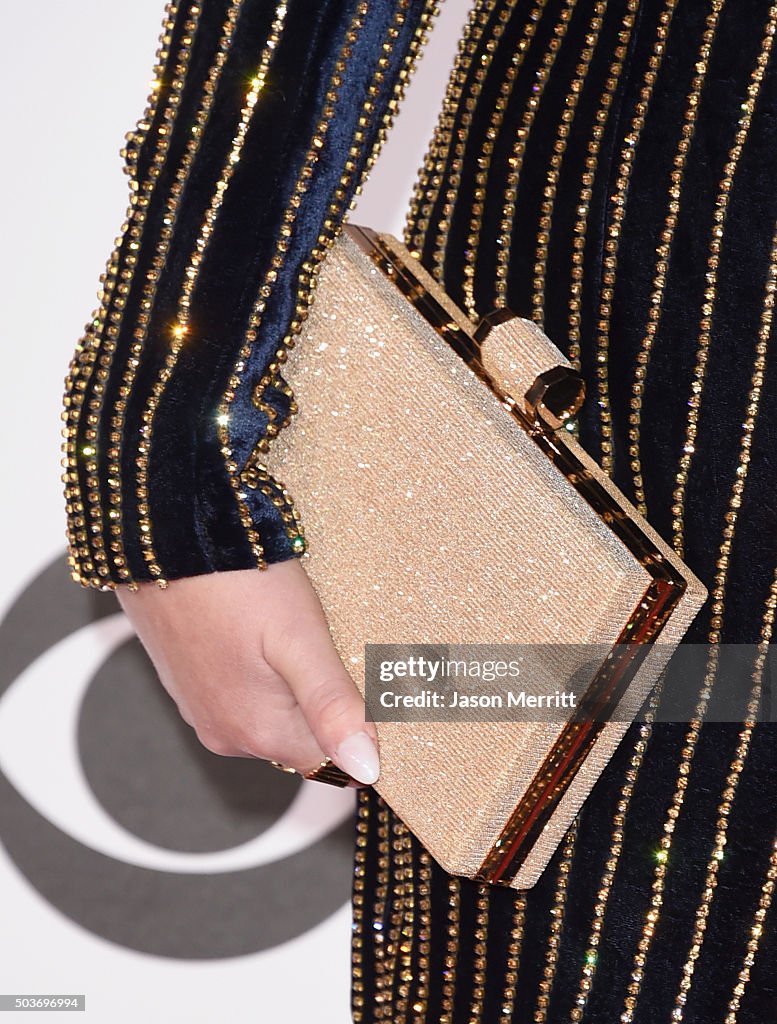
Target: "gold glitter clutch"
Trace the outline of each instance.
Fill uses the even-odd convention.
[[[324,260],[311,313],[283,371],[300,411],[271,444],[267,467],[294,496],[309,544],[304,563],[324,606],[336,646],[360,689],[365,685],[365,644],[561,644],[606,651],[585,694],[603,713],[588,717],[570,712],[550,721],[379,721],[381,774],[375,788],[448,872],[523,889],[534,884],[707,595],[705,589],[562,425],[582,402],[582,381],[544,334],[529,321],[495,315],[475,327],[396,239],[351,226]]]

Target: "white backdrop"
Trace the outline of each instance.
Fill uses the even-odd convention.
[[[86,993],[87,1017],[100,1024],[241,1021],[342,1024],[348,1020],[350,909],[344,903],[299,936],[262,951],[227,954],[230,908],[212,904],[214,949],[189,956],[155,950],[154,934],[122,942],[121,929],[100,918],[100,882],[92,892],[84,878],[99,878],[104,867],[143,869],[120,884],[159,875],[226,875],[294,855],[351,815],[348,795],[305,783],[271,827],[224,849],[188,850],[138,834],[131,826],[132,800],[126,803],[127,820],[115,820],[92,788],[84,724],[96,702],[83,706],[86,687],[109,653],[119,649],[129,634],[109,595],[98,595],[100,621],[92,621],[91,602],[74,584],[58,589],[65,544],[59,464],[59,418],[63,378],[74,344],[95,303],[98,279],[126,209],[127,184],[118,154],[124,136],[144,109],[164,0],[75,0],[40,0],[3,6],[4,55],[1,69],[5,144],[2,165],[2,389],[3,572],[0,581],[0,612],[8,612],[1,661],[7,685],[0,688],[0,770],[9,784],[0,794],[0,894],[3,918],[0,993]],[[399,233],[413,178],[430,134],[468,5],[465,0],[447,0],[395,128],[353,219]],[[116,764],[120,783],[143,777],[144,759],[121,761],[122,715],[132,714],[133,675],[117,661],[116,676],[104,679],[101,720],[116,728]],[[70,850],[98,854],[71,876]],[[263,908],[260,900],[252,911],[261,929]],[[52,1019],[29,1012],[23,1020]]]

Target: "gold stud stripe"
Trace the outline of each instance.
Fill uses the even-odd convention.
[[[388,104],[387,111],[378,127],[376,139],[367,158],[364,170],[355,186],[353,195],[349,205],[349,210],[354,208],[370,172],[374,166],[387,137],[394,118],[398,112],[408,84],[412,76],[420,54],[426,44],[431,27],[440,10],[440,3],[436,0],[426,0],[406,56],[403,66],[399,71],[393,95]],[[403,20],[402,11],[407,7],[407,3],[402,2],[387,40],[383,45],[384,56],[377,62],[381,72],[388,68],[388,58],[390,54],[400,26]],[[335,216],[345,195],[338,190],[335,194],[335,203],[331,208],[331,214]],[[371,106],[360,119],[360,129],[366,129],[370,123],[367,115],[373,111]],[[361,145],[363,139],[359,136],[355,136],[355,145]],[[354,146],[353,155],[359,151]],[[349,176],[345,184],[352,180]]]
[[[416,898],[417,894],[412,849],[412,840],[408,828],[397,818],[394,826],[395,834],[401,838],[404,866],[400,891],[400,903],[402,911],[399,939],[397,987],[397,993],[394,1010],[394,1021],[406,1021],[408,1017],[408,1007],[410,990],[415,974],[414,948],[416,935]]]
[[[683,968],[674,1017],[678,1021],[683,1020],[683,1011],[693,980],[696,965],[706,934],[707,923],[716,888],[719,869],[725,850],[731,813],[739,782],[749,752],[761,697],[764,663],[773,628],[777,582],[773,583],[761,630],[761,647],[753,675],[753,686],[748,705],[747,718],[739,735],[739,742],[728,772],[718,809],[717,828],[702,890],[703,896],[696,912],[690,951]],[[773,331],[775,295],[777,288],[777,227],[775,227],[754,363],[740,445],[737,468],[730,498],[712,593],[712,623],[710,642],[720,643],[725,592],[732,544],[741,500],[748,477],[753,434],[761,402],[768,351]],[[774,9],[775,20],[768,25],[766,38],[770,40],[777,25],[777,5]]]
[[[458,52],[448,84],[440,116],[427,154],[416,185],[406,223],[405,240],[415,255],[420,256],[424,243],[430,216],[437,201],[445,169],[453,142],[453,131],[457,112],[460,108],[466,82],[486,26],[497,6],[497,0],[485,0],[474,5],[463,37],[460,41]],[[433,263],[432,272],[441,280],[441,270]]]
[[[577,822],[574,822],[566,835],[563,846],[557,882],[550,913],[551,917],[548,940],[542,978],[539,983],[539,990],[533,1018],[534,1024],[546,1024],[552,990],[557,970],[559,949],[563,927],[565,910],[568,893],[568,880],[577,840]]]
[[[169,131],[176,113],[191,52],[192,37],[199,18],[199,7],[192,7],[186,20],[165,98],[164,114],[156,132],[148,180],[140,184],[133,172],[130,183],[130,205],[105,272],[101,277],[100,308],[94,314],[78,347],[66,382],[64,418],[66,422],[64,447],[66,495],[70,549],[69,560],[73,577],[82,584],[109,589],[116,586],[111,580],[103,533],[103,510],[100,503],[98,472],[98,430],[103,396],[117,345],[117,341],[149,204],[169,147]],[[166,72],[179,5],[169,3],[157,52],[153,86],[142,122],[138,122],[138,132],[147,133],[161,103],[162,79]],[[77,445],[85,395],[94,375],[96,379],[88,410],[84,445],[79,453]],[[78,473],[79,456],[85,459],[88,517],[84,504]]]
[[[430,854],[421,847],[419,854],[419,866],[417,891],[418,897],[419,921],[417,963],[417,983],[415,995],[412,999],[411,1007],[413,1024],[425,1024],[428,1009],[429,991],[429,972],[433,922],[431,894],[432,864]]]
[[[171,329],[171,338],[164,364],[153,385],[142,414],[141,438],[138,450],[137,494],[139,503],[141,542],[149,573],[162,586],[166,585],[154,547],[152,523],[149,510],[148,477],[149,456],[156,413],[175,368],[189,328],[191,298],[223,202],[242,153],[248,131],[275,52],[283,35],[287,10],[286,2],[276,5],[273,21],[242,109],[238,126],[186,269],[175,322]],[[242,4],[241,0],[230,7],[215,61],[211,68],[204,90],[204,97],[195,121],[196,130],[189,141],[177,182],[180,188],[170,196],[168,216],[174,222],[183,185],[198,150],[210,112],[222,69],[229,54],[233,35]],[[163,233],[158,255],[164,260],[172,237],[172,224]],[[145,338],[145,328],[135,342],[142,348]]]
[[[754,685],[750,697],[745,725],[739,735],[739,743],[725,779],[725,784],[717,810],[717,825],[712,852],[707,864],[701,899],[694,917],[694,929],[686,961],[683,965],[679,988],[675,998],[675,1007],[672,1013],[672,1021],[683,1022],[686,1002],[692,985],[696,966],[705,940],[708,920],[717,886],[720,865],[725,854],[730,817],[739,782],[749,751],[762,691],[763,662],[767,653],[764,649],[753,674]]]
[[[652,733],[652,725],[662,686],[661,680],[652,693],[645,721],[640,726],[637,739],[619,796],[612,826],[612,831],[605,868],[600,880],[596,895],[590,932],[583,958],[582,972],[576,996],[569,1014],[572,1024],[582,1021],[595,978],[602,932],[610,895],[623,847],[625,823],[636,783]]]
[[[764,923],[771,906],[777,881],[777,838],[772,845],[772,852],[753,921],[749,930],[749,937],[743,962],[727,1008],[728,1012],[723,1024],[737,1024],[741,1002],[749,982],[764,930]],[[775,617],[777,610],[777,571],[775,571],[764,611],[759,654],[768,655],[768,643],[772,640]],[[767,282],[764,312],[768,309],[773,310],[775,293],[777,286],[775,279],[775,254],[773,249],[772,262]],[[756,671],[763,667],[756,665]]]
[[[476,913],[473,937],[472,984],[472,996],[468,1016],[468,1024],[479,1024],[482,1020],[487,964],[487,945],[490,911],[490,889],[488,885],[480,884],[477,890]]]
[[[609,199],[609,212],[604,249],[602,280],[596,330],[596,378],[601,430],[601,465],[608,474],[613,472],[612,417],[610,408],[608,364],[610,324],[619,253],[619,242],[625,215],[630,181],[638,145],[646,120],[656,81],[663,63],[670,28],[678,0],[666,0],[656,31],[656,36],[639,96],[620,154],[617,176],[613,192]]]
[[[537,72],[534,89],[526,104],[508,162],[508,172],[504,190],[501,217],[497,242],[493,308],[508,306],[507,285],[512,246],[512,236],[515,219],[518,190],[529,137],[550,75],[567,32],[568,26],[576,7],[577,0],[566,0],[543,56],[541,65]]]
[[[634,500],[643,515],[647,514],[640,450],[641,421],[644,386],[651,354],[662,316],[664,295],[674,239],[679,217],[684,175],[697,121],[701,96],[708,72],[710,56],[720,17],[725,5],[725,0],[714,0],[707,17],[701,45],[695,64],[696,73],[693,77],[684,113],[680,139],[674,157],[667,211],[657,250],[658,259],[652,281],[645,331],[636,360],[631,392],[629,424],[629,448],[630,466],[634,482]]]
[[[134,128],[125,134],[125,144],[120,151],[120,155],[125,162],[124,171],[132,179],[138,179],[138,161],[141,148],[145,143],[158,109],[165,76],[165,67],[169,58],[174,28],[180,6],[177,0],[166,4],[162,32],[160,37],[150,86],[151,90],[147,98],[147,104],[142,116],[136,123]]]
[[[377,837],[377,867],[373,906],[371,919],[375,978],[375,1001],[377,1008],[376,1019],[383,1019],[382,1007],[387,997],[390,998],[390,990],[386,993],[388,961],[388,934],[386,930],[386,910],[389,888],[390,858],[389,835],[390,828],[388,807],[379,797],[376,829]]]
[[[622,73],[641,0],[629,0],[618,38],[618,42],[596,113],[590,138],[588,143],[575,224],[573,229],[571,279],[569,306],[569,339],[567,355],[573,367],[580,371],[581,319],[581,301],[584,278],[584,257],[590,206],[602,142]]]
[[[219,408],[218,421],[221,448],[230,482],[238,504],[241,521],[246,529],[260,568],[266,567],[258,537],[253,530],[243,487],[267,486],[282,491],[287,529],[292,543],[302,534],[298,516],[288,517],[292,498],[271,476],[262,459],[269,447],[269,439],[264,437],[259,440],[241,473],[233,459],[228,427],[229,410],[260,327],[263,315],[289,248],[295,222],[332,118],[343,73],[368,10],[368,4],[361,2],[350,27],[325,98],[324,108],[292,197],[285,212],[275,253],[249,320],[248,330]],[[410,0],[400,0],[383,44],[376,72],[369,87],[343,173],[328,208],[322,231],[309,258],[304,264],[298,283],[296,308],[288,331],[253,396],[254,404],[262,404],[264,388],[275,379],[307,315],[321,263],[338,234],[347,202],[347,196],[366,146],[369,126],[374,122],[376,104]],[[440,10],[436,0],[427,0],[396,81],[390,102],[356,187],[356,193],[375,160],[400,103],[433,19]]]
[[[640,993],[645,967],[663,904],[668,859],[671,849],[674,830],[683,802],[687,785],[687,776],[694,747],[687,745],[683,749],[680,775],[664,824],[659,846],[655,853],[656,862],[648,909],[633,960],[620,1021],[624,1024],[632,1024]]]
[[[532,318],[539,326],[544,326],[545,284],[549,252],[549,243],[558,184],[569,137],[573,126],[578,105],[597,46],[609,0],[599,0],[594,6],[593,14],[585,38],[586,44],[581,51],[574,78],[565,97],[565,106],[557,130],[543,192],[535,256],[532,301]]]
[[[775,839],[765,879],[762,886],[759,901],[749,933],[747,949],[737,981],[727,1008],[728,1011],[723,1024],[737,1024],[742,1000],[751,977],[751,971],[756,959],[764,932],[765,922],[772,904],[777,878],[777,839]]]
[[[777,6],[770,6],[766,31],[755,69],[751,76],[734,143],[729,152],[715,205],[707,265],[706,284],[701,314],[696,360],[688,405],[689,409],[685,440],[677,474],[673,508],[673,546],[680,556],[684,556],[684,504],[687,484],[695,450],[699,416],[706,376],[717,292],[719,268],[731,191],[739,160],[749,133],[754,113],[773,46],[775,27],[777,23]]]
[[[414,911],[412,886],[408,886],[408,879],[413,877],[410,861],[412,855],[410,835],[403,822],[390,812],[392,838],[391,849],[392,876],[390,895],[391,912],[387,948],[387,960],[384,978],[383,1000],[377,1018],[392,1021],[401,1020],[395,1000],[399,995],[403,975],[408,973],[409,967],[403,966],[403,958],[407,959],[410,953],[404,950],[408,926],[408,918]]]
[[[711,598],[710,641],[715,643],[720,642],[724,607],[724,590],[736,525],[750,466],[752,442],[761,401],[768,354],[774,328],[775,293],[777,289],[777,226],[773,238],[755,354],[738,455],[738,462],[725,519],[725,523]],[[767,28],[766,39],[770,48],[777,28],[777,4],[772,9]],[[762,53],[758,61],[758,70],[762,69]]]
[[[460,938],[461,898],[461,887],[459,879],[455,876],[448,876],[448,907],[447,916],[446,947],[444,959],[440,1024],[452,1024],[457,978],[459,946]]]
[[[439,280],[443,280],[448,239],[456,204],[459,197],[464,157],[480,95],[490,67],[507,25],[517,4],[517,0],[506,0],[497,12],[490,32],[486,38],[485,31],[478,41],[478,49],[481,55],[471,72],[470,84],[466,94],[459,106],[459,125],[452,137],[454,144],[448,147],[445,176],[447,184],[433,255],[433,274]],[[534,34],[547,0],[541,0],[530,14],[525,32],[517,47],[510,70],[516,72],[528,47],[529,40]],[[484,187],[481,183],[482,170],[478,177],[474,200],[473,215],[482,216]],[[472,307],[467,305],[467,284],[472,285],[475,269],[474,262],[465,264],[465,309],[471,313]],[[491,159],[487,149],[493,150],[493,142],[487,139],[481,161]],[[475,246],[479,239],[479,225],[475,230]],[[509,93],[510,83],[505,83]],[[498,116],[498,108],[493,113]]]
[[[508,1022],[512,1020],[515,1007],[521,955],[524,934],[527,900],[524,892],[516,892],[512,926],[508,944],[505,964],[504,987],[500,1009],[500,1020]]]
[[[547,0],[540,0],[529,14],[522,36],[518,42],[510,64],[506,71],[490,120],[479,158],[467,242],[464,252],[463,275],[463,297],[464,307],[469,316],[475,319],[477,315],[474,295],[477,254],[479,247],[487,185],[496,141],[500,134],[514,84],[547,4]],[[460,169],[465,148],[461,145],[458,160]],[[504,24],[500,22],[497,26],[500,36],[504,30]],[[492,52],[486,57],[490,64]],[[449,193],[455,200],[456,192]]]
[[[728,1006],[724,1024],[737,1024],[742,999],[751,977],[751,971],[757,956],[764,930],[764,923],[771,906],[777,881],[777,837],[772,846],[772,852],[752,924],[750,928],[746,951]],[[762,620],[761,641],[759,649],[759,661],[754,672],[759,676],[763,671],[763,663],[769,652],[769,644],[772,638],[777,604],[777,570],[773,577]],[[772,309],[774,304],[775,284],[774,273],[775,263],[773,258],[770,280],[767,286],[767,300]],[[754,722],[747,722],[744,729],[753,729]],[[752,711],[757,712],[756,704]]]
[[[662,828],[662,833],[655,854],[655,865],[648,908],[633,959],[620,1019],[623,1024],[632,1024],[639,999],[646,965],[663,906],[674,833],[682,810],[691,772],[692,762],[700,734],[701,722],[711,690],[712,683],[717,671],[719,648],[713,644],[708,660],[704,682],[696,711],[698,718],[691,723],[681,750],[677,781]]]
[[[253,402],[256,408],[266,416],[266,427],[258,449],[263,453],[267,450],[270,442],[284,427],[288,425],[298,409],[292,390],[279,374],[277,362],[272,362],[271,372],[264,374],[254,389]],[[265,467],[257,458],[251,458],[241,474],[241,481],[248,487],[254,489],[258,488],[275,506],[283,522],[287,535],[292,542],[293,549],[302,551],[305,547],[304,530],[299,513],[295,507],[289,493],[280,481],[270,476]],[[269,385],[281,391],[289,398],[288,415],[280,421],[277,412],[265,399],[266,391]]]
[[[352,1019],[355,1024],[360,1024],[364,1019],[365,1000],[364,971],[365,905],[365,879],[370,827],[370,812],[369,795],[367,789],[359,789],[357,800],[357,815],[353,875],[351,953],[351,999]]]

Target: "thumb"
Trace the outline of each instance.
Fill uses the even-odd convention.
[[[372,785],[378,778],[380,769],[375,724],[366,721],[363,698],[342,662],[331,638],[324,613],[312,587],[308,581],[309,591],[304,600],[294,602],[292,619],[286,624],[279,623],[278,641],[273,643],[270,635],[265,637],[265,658],[272,668],[281,675],[289,687],[321,749],[340,768],[358,782]]]

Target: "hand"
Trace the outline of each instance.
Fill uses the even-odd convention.
[[[379,766],[375,725],[365,722],[363,699],[343,665],[332,642],[321,605],[302,565],[295,559],[269,565],[265,570],[241,570],[173,580],[165,591],[149,582],[134,592],[123,586],[118,589],[119,600],[149,655],[164,686],[205,747],[217,754],[271,759],[305,773],[316,767],[327,755],[356,781],[367,784],[377,781]]]

